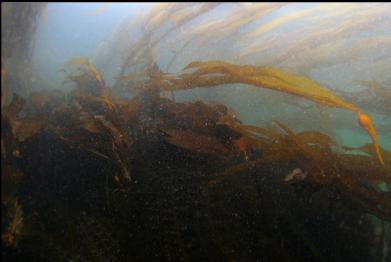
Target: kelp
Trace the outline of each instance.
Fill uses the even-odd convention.
[[[391,185],[390,175],[391,171],[388,165],[389,152],[385,151],[381,151],[386,157],[386,167],[374,165],[371,158],[355,155],[347,155],[338,153],[333,151],[331,147],[337,147],[342,153],[348,149],[338,145],[328,136],[314,131],[308,131],[299,133],[295,133],[280,121],[274,120],[277,125],[285,132],[281,134],[271,130],[273,140],[267,140],[263,134],[271,132],[264,132],[268,128],[248,127],[236,123],[233,127],[250,141],[258,140],[258,143],[251,144],[262,150],[262,157],[257,159],[234,165],[218,174],[208,182],[208,187],[215,187],[219,185],[226,179],[240,173],[250,173],[260,168],[285,162],[294,161],[299,161],[300,168],[299,179],[293,179],[293,171],[284,178],[284,182],[295,183],[307,181],[322,186],[335,186],[347,194],[351,194],[355,201],[362,209],[383,219],[391,219],[391,197],[388,192],[379,192],[377,188],[378,184],[384,183]],[[372,155],[376,155],[375,150],[372,144],[369,144],[357,149],[370,152]],[[261,131],[261,136],[255,136],[248,132],[249,129]],[[381,204],[376,207],[372,206],[374,202]],[[230,123],[225,120],[225,124]]]
[[[296,135],[303,143],[316,145],[322,147],[327,148],[331,148],[332,146],[336,146],[336,142],[333,139],[326,135],[316,131],[305,131],[301,132],[296,134]]]
[[[19,146],[18,136],[20,132],[18,128],[24,124],[19,121],[19,113],[25,104],[25,100],[18,96],[14,95],[12,102],[3,109],[1,115],[1,189],[2,193],[1,197],[2,209],[2,243],[4,243],[6,247],[16,247],[21,237],[21,231],[24,225],[23,220],[23,211],[19,199],[20,187],[24,177],[21,171],[15,164],[16,159],[21,157]]]
[[[19,112],[21,111],[26,101],[20,96],[14,93],[13,98],[10,104],[6,106],[2,112],[2,116],[3,115],[11,120],[9,121],[11,121],[18,117]]]
[[[230,122],[226,120],[220,123],[229,126],[237,131],[256,146],[263,150],[264,158],[240,165],[245,169],[270,162],[292,159],[302,156],[314,162],[327,158],[326,155],[332,156],[337,159],[337,153],[334,152],[333,147],[340,150],[337,152],[344,152],[347,150],[360,150],[369,152],[373,155],[375,155],[374,147],[371,143],[359,148],[350,148],[338,145],[333,139],[326,135],[316,131],[307,131],[296,133],[294,132],[280,121],[274,120],[275,123],[283,130],[285,134],[281,134],[270,128],[263,128],[254,126],[244,125],[237,123]],[[229,168],[225,174],[231,175],[237,172],[230,172],[233,170],[241,170],[241,168],[236,167],[231,170]],[[383,154],[388,158],[389,153],[385,150],[381,149]],[[387,173],[383,173],[384,179],[387,179]],[[259,131],[258,135],[253,131]],[[361,168],[365,170],[365,166]]]
[[[329,91],[308,78],[292,75],[280,70],[271,67],[261,66],[239,66],[221,61],[209,61],[205,62],[191,62],[185,69],[193,68],[197,70],[194,73],[181,76],[187,80],[193,79],[196,83],[187,82],[188,86],[179,86],[177,85],[172,88],[174,90],[192,88],[199,85],[206,84],[217,80],[212,77],[206,77],[210,74],[215,73],[222,74],[223,77],[216,77],[222,84],[235,83],[243,83],[253,85],[260,87],[272,89],[306,98],[324,106],[345,108],[354,112],[360,111],[355,106],[344,101]]]
[[[367,115],[359,112],[358,119],[360,126],[368,132],[372,140],[375,150],[377,158],[380,163],[380,164],[384,166],[384,162],[383,158],[381,154],[380,147],[378,143],[378,139],[376,131],[372,123],[372,119]]]
[[[163,39],[169,34],[179,28],[186,23],[201,15],[210,11],[219,6],[222,3],[203,3],[201,4],[197,4],[192,8],[184,8],[179,12],[175,12],[171,14],[169,18],[175,22],[175,25],[164,33],[161,37],[154,41],[152,45],[155,45]]]
[[[78,126],[79,130],[75,129],[75,134],[68,134],[64,128],[54,128],[55,132],[61,136],[62,138],[75,146],[79,144],[87,151],[100,157],[106,158],[118,166],[121,171],[123,179],[131,180],[129,166],[130,168],[130,157],[126,154],[131,150],[132,140],[126,132],[121,129],[129,124],[128,119],[117,115],[118,112],[127,113],[123,116],[129,116],[129,109],[137,109],[129,103],[122,103],[118,102],[112,97],[111,90],[104,86],[104,81],[100,73],[89,61],[87,57],[79,57],[69,61],[67,65],[74,66],[80,65],[84,67],[82,79],[70,79],[77,83],[77,87],[71,93],[71,101],[76,102],[80,109],[73,113],[81,116],[75,121],[74,125]],[[88,135],[93,135],[108,142],[101,145],[98,143],[87,143]],[[93,78],[88,78],[88,76],[93,76]]]
[[[204,23],[200,25],[186,33],[191,37],[190,40],[199,42],[201,38],[202,43],[207,42],[204,40],[212,40],[216,41],[223,36],[228,37],[240,32],[239,29],[244,26],[260,18],[265,16],[270,13],[288,4],[286,3],[253,3],[250,5],[245,4],[247,3],[243,3],[238,6],[238,10],[233,14],[229,16],[224,19],[217,19],[208,23]]]
[[[377,134],[370,117],[354,105],[346,102],[314,81],[305,77],[293,75],[275,68],[264,66],[240,66],[220,61],[206,61],[208,62],[194,61],[184,68],[186,69],[195,69],[193,73],[182,74],[179,79],[165,79],[165,81],[160,81],[160,91],[164,91],[190,89],[197,87],[207,87],[235,83],[242,83],[275,90],[306,98],[324,106],[347,109],[357,114],[360,126],[368,132],[376,149],[377,158],[380,164],[385,165],[379,149]]]
[[[99,72],[93,64],[91,64],[88,58],[83,56],[81,57],[77,57],[70,60],[67,63],[68,66],[78,66],[78,69],[87,75],[92,75],[98,82],[102,82],[103,80],[101,73]]]
[[[365,153],[374,157],[376,157],[376,150],[373,144],[366,144],[360,147],[344,147],[345,150],[349,151],[353,151],[353,150],[357,151],[361,151]],[[391,166],[391,152],[381,147],[379,148],[381,152],[381,153],[384,158],[385,166]]]
[[[119,111],[119,116],[122,120],[122,121],[126,127],[127,126],[131,125],[131,123],[137,122],[138,117],[140,113],[143,103],[141,99],[136,98],[130,101],[126,100],[117,100],[117,104]]]
[[[372,145],[374,144],[366,144],[361,147],[360,146],[360,150],[369,154],[373,156],[376,156],[376,148]],[[391,152],[381,147],[380,148],[381,153],[384,157],[384,159],[387,166],[387,163],[390,167],[391,165]]]
[[[32,136],[40,132],[45,126],[47,122],[46,118],[40,117],[35,117],[31,118],[23,119],[21,121],[22,123],[18,129],[17,133],[17,137],[20,142],[22,142],[26,140]]]
[[[362,108],[364,108],[378,114],[383,114],[381,115],[387,116],[391,114],[391,110],[389,105],[391,105],[391,91],[382,84],[376,80],[372,79],[373,80],[356,80],[352,83],[362,86],[367,87],[363,90],[357,91],[346,91],[335,89],[333,89],[333,93],[334,92],[346,100],[356,104]]]
[[[13,99],[9,105],[4,108],[4,117],[6,117],[10,124],[12,129],[13,136],[21,142],[36,134],[45,127],[47,121],[46,117],[46,113],[40,110],[45,104],[45,102],[48,102],[49,97],[43,97],[36,93],[32,93],[29,98],[28,103],[18,95],[14,95]],[[22,117],[19,114],[24,106],[25,107],[31,110],[26,116]],[[35,109],[38,111],[36,113],[31,109]]]
[[[99,107],[102,111],[115,112],[117,107],[114,101],[113,101],[110,89],[105,88],[101,90],[99,95],[93,94],[89,94],[89,93],[79,89],[72,92],[72,96],[78,101],[78,103],[87,108],[94,108],[96,111]]]
[[[173,103],[167,99],[160,99],[161,103],[160,107],[163,114],[161,117],[164,124],[170,128],[175,129],[189,130],[208,136],[216,136],[218,131],[217,129],[216,122],[218,122],[219,118],[227,113],[226,107],[220,105],[216,105],[212,103],[205,103],[200,101],[193,103]]]
[[[56,203],[37,211],[31,203],[28,212],[38,212],[49,231],[65,228],[58,217],[70,218],[78,217],[80,244],[92,260],[117,260],[117,251],[128,252],[128,258],[134,260],[153,260],[160,255],[169,260],[186,259],[201,251],[200,257],[194,256],[195,260],[216,260],[216,255],[231,260],[253,260],[263,252],[278,254],[281,260],[300,261],[293,244],[305,249],[304,260],[328,260],[328,253],[335,253],[338,261],[343,252],[329,252],[322,239],[315,239],[306,227],[315,224],[318,230],[329,223],[318,223],[328,219],[337,221],[336,234],[350,233],[342,228],[348,221],[362,219],[361,213],[368,213],[390,220],[390,195],[374,189],[379,182],[385,182],[389,169],[377,165],[370,156],[343,155],[339,153],[346,150],[327,135],[314,131],[294,132],[285,122],[277,121],[274,127],[244,125],[223,106],[204,103],[173,103],[154,94],[161,92],[236,83],[249,84],[303,97],[323,106],[346,108],[359,114],[359,124],[369,132],[374,143],[360,148],[382,162],[388,167],[389,156],[377,143],[377,136],[370,119],[356,107],[309,80],[268,67],[237,66],[217,61],[208,65],[198,62],[191,63],[182,75],[176,76],[153,70],[153,48],[173,31],[218,5],[213,4],[191,4],[191,8],[177,4],[162,4],[148,18],[144,26],[146,36],[134,45],[128,44],[130,50],[124,55],[123,72],[129,72],[129,66],[138,66],[140,60],[146,61],[148,71],[142,72],[145,68],[138,68],[128,74],[121,74],[113,79],[133,90],[141,90],[142,95],[132,100],[116,99],[105,85],[102,74],[84,57],[73,59],[67,64],[65,82],[76,82],[76,88],[63,103],[53,105],[51,97],[38,95],[28,97],[25,104],[15,102],[4,116],[15,121],[15,143],[23,145],[22,158],[14,164],[38,162],[37,166],[24,164],[24,168],[30,172],[24,199],[28,203],[32,193],[48,198],[55,196]],[[217,33],[202,34],[208,25],[204,24],[200,34],[217,42],[220,36],[241,33],[243,26],[285,4],[268,5],[260,4],[247,7],[248,15],[237,13],[212,25]],[[302,206],[291,205],[290,200],[298,198],[307,199],[324,191],[332,193],[330,208],[320,207],[304,202],[311,208],[319,208],[320,212],[306,212]],[[117,205],[113,214],[108,206],[102,212],[101,195],[110,196],[110,177],[122,188],[116,188],[120,201],[111,201]],[[231,191],[224,191],[222,180],[241,172],[247,174],[236,177],[247,189],[231,187]],[[105,216],[124,237],[118,244],[101,218]],[[203,183],[210,179],[216,168],[221,173],[214,189],[205,188]],[[347,198],[359,206],[349,207],[345,221],[335,214],[346,211],[340,207]],[[215,156],[227,159],[216,164],[200,168],[199,160],[211,161]],[[292,19],[271,20],[261,31],[276,27]],[[274,196],[267,182],[266,175],[272,178],[276,192]],[[86,258],[71,253],[63,259],[82,260]],[[126,179],[134,178],[131,184],[120,183],[119,172]],[[28,183],[42,183],[41,191],[30,188]],[[281,195],[282,202],[288,202],[289,209],[277,202],[275,195]],[[243,248],[243,258],[235,254],[235,246]],[[56,210],[56,206],[68,206],[70,213]],[[191,44],[197,47],[190,33],[190,38],[182,49]],[[224,192],[215,198],[212,191],[216,189]],[[166,72],[177,58],[178,52],[168,64]],[[48,194],[52,188],[61,188],[54,195]],[[309,217],[296,217],[296,212],[302,212]],[[226,238],[225,228],[234,226]],[[251,234],[246,233],[241,223],[247,225]],[[251,195],[250,201],[243,201],[243,195]],[[361,232],[358,227],[349,230],[353,233]],[[22,106],[27,116],[19,116]],[[56,177],[47,185],[45,178]],[[48,239],[54,246],[59,239]],[[228,212],[213,212],[220,207]],[[111,169],[112,162],[120,169]],[[339,194],[344,195],[344,200],[339,199]],[[173,245],[172,238],[180,244]],[[84,166],[99,166],[90,169]],[[101,172],[107,165],[110,169]],[[71,188],[68,194],[62,191]],[[36,249],[32,246],[27,253]],[[43,179],[38,180],[41,171]]]
[[[23,226],[23,212],[20,204],[19,203],[17,198],[14,198],[10,207],[9,208],[7,216],[8,216],[9,223],[8,227],[4,233],[2,233],[2,241],[8,246],[16,246],[17,244],[20,233]]]
[[[197,154],[205,154],[213,156],[224,156],[226,157],[232,155],[229,149],[220,142],[213,137],[195,133],[195,132],[188,130],[184,131],[180,130],[165,129],[162,131],[168,135],[167,142],[176,146],[193,152]]]
[[[76,68],[77,71],[81,71],[83,74],[73,74],[64,69],[62,70],[66,75],[63,84],[70,82],[74,82],[78,87],[72,91],[72,95],[78,102],[82,104],[87,108],[94,108],[99,107],[103,110],[108,110],[114,113],[116,110],[116,105],[113,100],[111,90],[105,86],[105,83],[101,73],[98,71],[94,65],[90,63],[88,58],[82,56],[70,60],[66,63],[66,67],[70,67],[71,70]]]
[[[311,69],[319,65],[325,65],[324,62],[329,65],[333,65],[345,62],[358,57],[362,57],[362,54],[377,47],[376,42],[371,42],[377,37],[368,37],[369,41],[361,40],[357,41],[357,45],[346,42],[351,47],[347,51],[344,45],[338,45],[339,48],[331,50],[327,48],[347,39],[347,35],[368,30],[369,31],[385,25],[381,23],[382,17],[387,17],[389,10],[389,6],[363,5],[356,5],[352,8],[356,11],[350,10],[351,6],[346,9],[343,5],[338,7],[334,6],[335,10],[331,14],[345,11],[349,15],[343,15],[337,24],[335,19],[322,19],[320,24],[308,28],[304,30],[299,30],[293,31],[289,34],[282,34],[283,38],[278,36],[278,42],[284,42],[297,33],[303,34],[303,37],[298,41],[288,46],[284,49],[273,55],[268,59],[267,63],[271,65],[286,65],[289,63],[293,63],[295,67],[291,66],[294,70],[307,73]],[[252,46],[263,48],[263,41],[258,41]],[[274,43],[268,44],[269,50],[273,47]],[[318,19],[322,16],[314,16],[310,19]],[[358,14],[362,19],[354,19]],[[321,26],[324,30],[318,30]],[[325,51],[322,47],[326,47]],[[324,5],[323,8],[328,8]]]
[[[224,116],[219,119],[218,125],[224,125],[228,126],[245,137],[252,144],[261,148],[270,142],[275,141],[278,139],[278,134],[272,130],[267,129],[254,126],[247,125],[243,125],[239,122],[235,121],[232,117],[228,116]]]
[[[134,44],[130,44],[123,61],[120,72],[120,77],[124,75],[127,70],[138,62],[141,54],[146,53],[142,58],[149,68],[155,59],[152,53],[158,43],[162,42],[169,34],[177,30],[187,23],[200,16],[219,6],[222,3],[192,3],[190,4],[164,3],[154,7],[145,19],[146,22],[143,28],[142,36],[136,39]],[[173,22],[166,31],[163,32],[159,37],[155,32],[167,21]],[[114,85],[116,88],[119,84],[118,79]]]
[[[90,73],[77,80],[75,89],[63,99],[62,94],[34,93],[25,100],[17,96],[1,115],[6,119],[15,119],[26,134],[14,138],[16,144],[22,146],[20,166],[30,174],[23,176],[24,193],[10,190],[6,198],[13,208],[15,196],[26,202],[26,207],[14,217],[3,240],[13,245],[13,238],[29,252],[36,253],[35,237],[25,243],[20,232],[27,220],[21,219],[36,213],[45,231],[55,237],[45,239],[43,256],[48,257],[47,249],[56,244],[67,259],[121,260],[121,256],[135,258],[151,258],[149,250],[167,256],[180,257],[184,254],[198,258],[207,258],[214,255],[229,254],[233,244],[241,250],[244,244],[235,240],[252,241],[259,238],[260,247],[284,252],[283,259],[290,259],[292,249],[279,244],[280,240],[301,242],[297,245],[316,258],[326,257],[316,245],[308,230],[293,213],[312,211],[295,205],[293,209],[276,202],[276,195],[281,196],[281,203],[307,197],[332,189],[345,198],[337,200],[338,212],[345,210],[338,205],[352,202],[355,206],[346,208],[355,212],[352,219],[359,219],[362,213],[369,213],[385,220],[390,220],[389,194],[379,190],[378,183],[390,184],[386,175],[389,169],[376,164],[372,157],[341,154],[345,150],[326,135],[315,131],[294,132],[284,121],[273,120],[272,125],[258,126],[244,125],[235,113],[224,105],[199,101],[178,103],[154,94],[169,85],[179,84],[184,76],[170,77],[156,69],[148,73],[151,81],[144,84],[142,94],[132,99],[118,99]],[[63,233],[62,228],[67,228],[70,219],[76,226],[74,236],[67,236],[75,246],[62,245]],[[232,223],[240,235],[225,234],[223,229]],[[323,217],[331,210],[322,206],[313,212]],[[200,254],[199,249],[193,250],[193,244],[211,246],[204,250],[205,254]],[[179,253],[167,252],[166,246],[172,246],[184,249]],[[152,245],[147,252],[141,248],[145,239]],[[137,245],[130,250],[125,245],[132,240]],[[287,200],[280,190],[290,192]],[[45,124],[39,129],[39,116]],[[235,186],[223,187],[233,181]],[[18,181],[9,175],[11,183]],[[227,211],[221,217],[220,208]],[[389,157],[383,152],[387,165]],[[189,232],[195,236],[188,240]],[[215,234],[210,237],[210,227]],[[12,140],[7,136],[7,145]],[[257,257],[258,253],[249,258]]]

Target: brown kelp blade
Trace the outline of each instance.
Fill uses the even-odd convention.
[[[296,135],[303,143],[310,144],[315,144],[325,148],[329,148],[332,146],[336,145],[336,142],[330,137],[326,135],[316,131],[305,131],[301,132],[296,134]]]
[[[199,134],[189,130],[164,129],[163,131],[168,135],[167,142],[181,148],[194,152],[202,154],[210,155],[225,156],[229,156],[231,153],[228,148],[227,148],[215,138],[201,134]]]
[[[252,85],[263,88],[266,88],[306,98],[324,106],[342,108],[355,112],[359,115],[359,120],[363,113],[354,105],[346,102],[328,90],[324,88],[314,81],[306,77],[293,75],[275,68],[264,66],[259,67],[246,65],[242,66],[232,64],[221,61],[194,61],[184,68],[187,69],[196,69],[193,73],[182,74],[181,79],[175,79],[165,82],[161,81],[160,91],[164,91],[188,89],[199,87],[204,87],[221,85],[225,84],[240,83]],[[379,148],[376,132],[371,121],[366,121],[365,125],[360,124],[370,135],[377,153],[377,157],[381,165],[384,165]]]

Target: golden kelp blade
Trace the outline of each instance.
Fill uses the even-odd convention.
[[[225,84],[231,82],[237,82],[249,84],[265,88],[272,89],[299,96],[304,97],[320,104],[327,106],[344,108],[356,112],[360,110],[353,105],[344,101],[340,98],[310,79],[305,77],[297,76],[287,73],[281,70],[270,67],[262,66],[258,67],[254,66],[239,66],[220,61],[210,61],[206,62],[196,61],[188,65],[185,69],[197,67],[196,75],[205,75],[215,73],[225,74],[225,82],[220,84]]]
[[[360,119],[363,114],[359,108],[352,104],[346,102],[328,90],[322,87],[314,81],[305,77],[293,75],[278,69],[270,67],[262,66],[257,67],[248,65],[242,66],[231,64],[221,61],[194,61],[184,68],[197,68],[193,73],[182,74],[181,79],[175,79],[165,83],[161,81],[161,85],[160,90],[163,91],[189,89],[197,87],[214,86],[225,84],[240,83],[252,85],[263,88],[271,89],[306,98],[324,106],[342,108],[352,111],[358,114]],[[364,126],[360,120],[360,125],[368,132],[376,149],[378,159],[381,165],[384,165],[379,148],[376,131],[372,124],[372,121],[365,121]],[[367,120],[370,120],[369,116],[365,115]]]

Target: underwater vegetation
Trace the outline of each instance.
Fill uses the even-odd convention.
[[[45,212],[49,203],[30,201],[44,197],[36,194],[58,194],[56,202],[64,209],[55,215],[58,223],[65,223],[65,218],[59,219],[64,211],[82,219],[72,222],[72,227],[81,227],[82,238],[86,240],[86,252],[59,243],[57,249],[71,249],[68,257],[81,255],[99,260],[131,255],[119,254],[124,236],[108,237],[107,251],[98,249],[101,238],[90,234],[110,234],[101,227],[91,229],[84,221],[92,221],[79,213],[90,209],[87,214],[97,220],[105,218],[126,227],[118,220],[129,212],[124,207],[128,201],[135,201],[142,191],[166,194],[171,182],[164,180],[174,178],[186,170],[187,179],[201,179],[197,183],[203,190],[217,192],[233,179],[246,179],[247,175],[256,172],[255,179],[260,183],[262,176],[271,177],[282,186],[309,185],[315,191],[333,188],[346,201],[345,208],[350,208],[361,214],[371,214],[384,221],[391,221],[391,200],[389,191],[381,191],[380,184],[390,187],[391,153],[374,143],[357,148],[344,147],[325,134],[315,131],[294,132],[281,121],[273,120],[274,128],[242,124],[224,105],[199,102],[178,103],[159,96],[160,92],[218,85],[233,82],[245,82],[307,97],[320,104],[348,108],[357,112],[356,107],[345,102],[330,92],[313,92],[318,89],[323,90],[308,79],[287,75],[282,70],[245,66],[233,71],[236,66],[222,62],[194,62],[185,69],[196,67],[195,72],[176,75],[157,74],[155,69],[147,74],[149,78],[138,95],[131,99],[115,98],[106,86],[102,74],[85,58],[76,58],[67,63],[65,81],[76,83],[75,88],[68,96],[59,91],[52,92],[46,91],[32,93],[26,100],[15,94],[11,103],[5,107],[2,113],[3,128],[2,137],[2,162],[12,165],[2,171],[2,181],[7,189],[2,197],[9,219],[8,225],[3,232],[2,239],[6,245],[13,246],[35,236],[43,239],[47,236],[21,235],[24,213]],[[251,184],[237,189],[249,197],[248,201],[258,201],[257,192],[247,188]],[[194,185],[182,181],[183,192],[178,196],[181,200]],[[359,119],[366,129],[370,129],[370,119]],[[44,151],[44,159],[33,153],[37,147]],[[317,258],[325,256],[314,249],[311,256]],[[180,202],[173,201],[172,212],[181,206]],[[57,185],[42,188],[43,181]],[[53,257],[61,256],[62,252],[53,251]],[[364,155],[351,154],[355,151],[362,151]],[[42,160],[48,170],[41,170]],[[294,232],[300,237],[302,233],[296,228]],[[54,218],[41,218],[40,223]],[[59,166],[57,156],[64,161]],[[47,234],[57,234],[46,228]],[[83,161],[85,167],[79,166],[78,161]],[[175,229],[179,235],[184,234],[180,229]],[[57,192],[53,190],[59,186],[63,189]],[[21,201],[26,209],[22,213]],[[18,172],[18,181],[13,177]],[[179,236],[177,245],[184,236]],[[267,169],[276,171],[260,171]],[[348,202],[354,206],[348,207]]]
[[[385,165],[379,148],[377,134],[370,117],[352,104],[346,102],[326,89],[321,87],[315,82],[307,78],[291,75],[280,70],[268,67],[238,66],[220,61],[208,61],[206,62],[193,62],[184,69],[193,68],[198,68],[194,73],[184,74],[175,79],[163,77],[159,85],[159,90],[166,91],[189,89],[196,87],[214,86],[233,83],[240,83],[258,86],[262,88],[268,88],[300,96],[311,100],[321,105],[332,107],[338,107],[350,110],[358,114],[358,121],[361,127],[367,131],[371,137],[375,148],[376,155],[381,165]],[[156,85],[152,81],[149,85]]]
[[[161,3],[154,5],[144,20],[140,17],[129,23],[124,23],[100,49],[122,50],[120,66],[107,71],[99,64],[107,60],[84,56],[70,57],[57,72],[61,77],[60,88],[20,91],[15,86],[30,75],[16,73],[18,60],[10,43],[9,55],[2,57],[1,163],[2,201],[2,258],[8,261],[30,260],[45,261],[363,261],[387,261],[391,256],[391,153],[379,140],[372,116],[373,110],[359,98],[370,94],[385,101],[389,98],[389,89],[377,80],[357,80],[353,83],[369,88],[359,94],[326,87],[306,74],[291,71],[279,66],[291,52],[304,52],[300,44],[316,46],[318,33],[295,43],[269,63],[246,63],[230,59],[198,58],[182,61],[181,54],[196,41],[215,41],[236,36],[242,27],[289,5],[285,3],[260,3],[240,5],[240,12],[227,17],[195,25],[183,34],[179,52],[172,55],[164,66],[159,63],[159,45],[188,23],[220,7],[222,3]],[[303,99],[311,107],[343,109],[354,113],[357,130],[364,129],[371,140],[360,146],[345,146],[334,137],[314,128],[298,131],[283,118],[273,118],[253,124],[245,123],[236,111],[223,103],[203,100],[179,101],[181,92],[224,88],[233,84],[243,84],[238,94],[254,86],[256,90],[269,90],[276,96]],[[316,5],[255,26],[244,34],[248,37],[260,37],[300,18],[314,21],[320,18],[307,16],[323,8]],[[32,20],[26,33],[20,33],[30,44],[39,17],[47,12],[43,5],[29,5],[18,11],[14,5],[6,6],[10,16],[23,13]],[[326,30],[324,34],[338,38],[349,29],[363,26],[362,21],[348,21],[338,27],[339,31]],[[322,16],[345,15],[352,11],[363,11],[361,7],[344,3],[339,10]],[[89,18],[101,15],[116,5],[106,3],[86,14]],[[260,51],[277,39],[268,39],[263,47],[251,45],[244,49],[241,57]],[[145,21],[139,36],[132,36],[131,44],[126,40],[130,29]],[[381,15],[382,9],[375,6],[369,11]],[[7,40],[14,37],[9,30]],[[214,35],[210,28],[219,29]],[[32,48],[28,44],[21,49]]]

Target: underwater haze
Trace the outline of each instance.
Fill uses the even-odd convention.
[[[391,3],[281,3],[10,3],[2,3],[2,83],[1,87],[2,129],[2,258],[6,261],[330,261],[390,261],[391,254]]]
[[[48,88],[59,87],[64,77],[58,71],[71,58],[79,56],[89,57],[104,74],[107,84],[114,85],[114,79],[121,71],[123,55],[137,43],[143,27],[147,26],[146,32],[153,31],[151,52],[155,53],[155,61],[159,67],[170,73],[176,73],[192,61],[207,60],[221,60],[242,65],[262,65],[273,66],[295,74],[307,76],[331,90],[352,93],[344,95],[358,105],[363,104],[363,110],[372,110],[374,120],[384,132],[379,132],[379,138],[384,148],[391,149],[390,114],[389,106],[383,101],[376,101],[371,92],[364,94],[358,93],[369,87],[354,81],[377,81],[387,89],[391,82],[389,71],[391,67],[391,32],[390,4],[384,3],[304,3],[290,4],[230,3],[206,6],[203,11],[199,4],[189,4],[188,9],[168,14],[170,7],[163,4],[143,3],[90,4],[80,3],[50,3],[47,8],[47,19],[39,21],[35,38],[35,48],[33,58],[37,71],[48,81],[52,80]],[[272,117],[286,117],[299,130],[313,127],[312,121],[321,122],[319,111],[307,121],[294,119],[295,115],[303,114],[303,110],[294,105],[297,98],[262,90],[244,91],[241,95],[243,102],[234,103],[238,95],[235,89],[247,89],[238,85],[211,96],[202,90],[191,95],[183,94],[184,99],[200,96],[205,99],[221,100],[236,109],[247,123],[254,125],[257,121]],[[327,114],[339,127],[335,135],[339,142],[351,146],[358,146],[369,142],[369,138],[359,130],[353,121],[347,123],[342,119],[350,117],[343,112],[328,110]],[[271,110],[271,105],[266,104],[271,98],[278,100],[291,111],[299,108],[299,112],[285,114],[282,110]],[[148,26],[145,22],[152,17],[162,20]],[[134,55],[135,62],[143,63],[146,57]],[[166,15],[166,19],[157,17],[159,13]],[[284,100],[296,100],[289,104]],[[138,50],[142,55],[147,50]],[[333,116],[342,114],[340,119]],[[254,95],[259,95],[259,99],[254,99]]]

